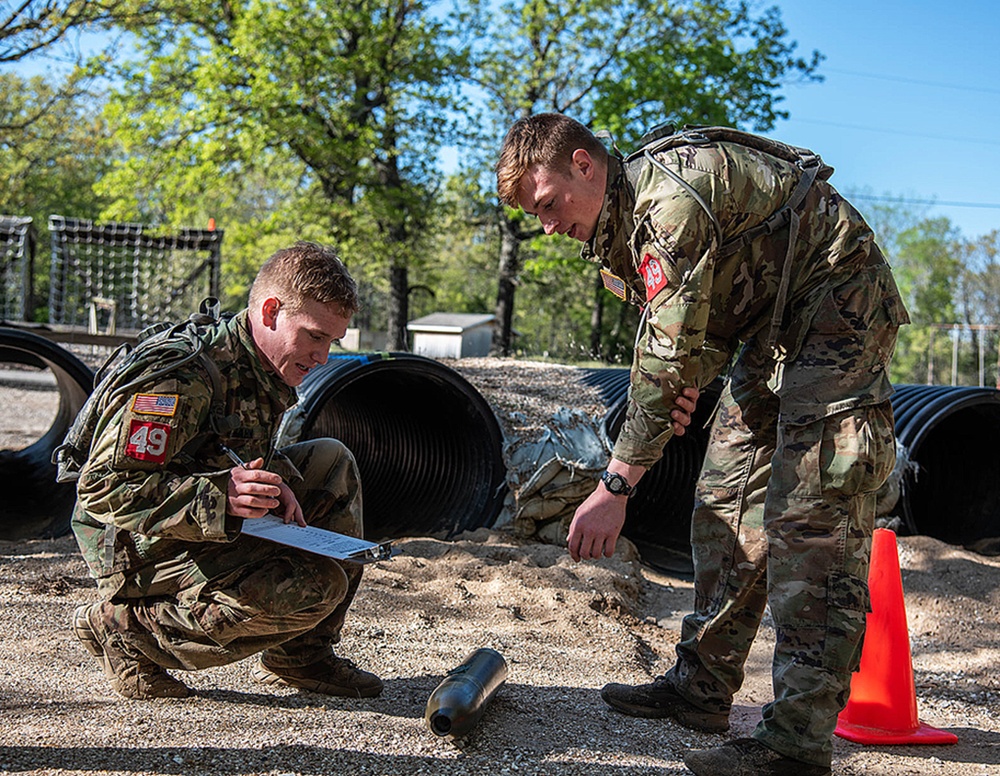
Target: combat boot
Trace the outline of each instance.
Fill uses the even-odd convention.
[[[98,658],[113,689],[124,697],[133,699],[172,698],[186,698],[191,692],[187,686],[170,675],[160,666],[136,650],[129,648],[120,634],[108,628],[96,613],[102,604],[90,604],[78,607],[74,612],[73,625],[75,634],[90,654]]]
[[[710,712],[699,708],[682,697],[664,676],[659,676],[651,683],[636,686],[614,683],[606,685],[602,688],[601,697],[611,707],[627,715],[648,718],[671,718],[687,728],[703,732],[724,732],[729,728],[728,712]]]
[[[383,688],[383,683],[376,675],[359,669],[351,660],[330,655],[321,660],[304,667],[288,667],[268,666],[262,658],[252,673],[255,679],[267,685],[280,685],[294,687],[328,695],[358,698],[379,696]]]
[[[684,758],[685,765],[697,776],[829,776],[832,772],[829,767],[816,765],[785,756],[775,751],[753,738],[740,738],[711,749],[689,751]]]

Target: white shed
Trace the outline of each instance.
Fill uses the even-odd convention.
[[[406,327],[413,335],[413,353],[433,358],[454,358],[487,356],[490,350],[495,316],[490,314],[451,313],[438,312],[410,321]]]

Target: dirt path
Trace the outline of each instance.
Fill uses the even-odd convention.
[[[95,596],[72,538],[0,543],[0,704],[0,774],[271,774],[514,774],[612,776],[685,773],[681,760],[685,749],[721,743],[722,736],[698,734],[664,721],[631,719],[603,706],[597,692],[606,681],[641,682],[669,666],[680,620],[690,603],[691,582],[650,570],[623,552],[603,562],[574,564],[560,547],[518,541],[503,532],[484,529],[449,543],[429,538],[400,540],[401,555],[368,569],[341,651],[387,680],[380,699],[350,702],[292,690],[273,692],[252,681],[249,662],[180,676],[197,691],[193,699],[143,702],[122,700],[110,690],[96,662],[76,642],[67,625],[73,608]],[[1000,563],[922,537],[899,540],[921,720],[957,733],[960,744],[946,747],[866,747],[835,739],[835,774],[947,774],[953,776],[1000,774],[1000,632],[995,615],[1000,596]],[[433,736],[422,719],[427,699],[445,673],[479,645],[496,648],[509,662],[509,679],[471,736],[458,743]],[[751,656],[746,684],[737,699],[731,734],[749,733],[769,696],[770,627],[765,625]]]

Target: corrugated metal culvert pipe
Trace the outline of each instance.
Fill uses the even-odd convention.
[[[7,364],[34,367],[29,370],[3,369],[3,382],[31,389],[50,389],[53,376],[58,396],[58,406],[49,428],[40,438],[22,449],[0,449],[0,478],[4,491],[0,515],[0,539],[11,540],[62,535],[68,531],[75,498],[75,485],[55,482],[55,467],[50,460],[54,449],[59,445],[93,388],[93,372],[73,354],[45,338],[30,332],[0,326],[0,368]],[[4,406],[0,411],[13,414],[20,410],[15,406]]]
[[[1000,554],[1000,391],[988,388],[914,385],[897,385],[892,401],[900,453],[901,484],[899,498],[889,514],[899,517],[903,524],[901,533],[930,536],[951,544],[965,546],[989,554]],[[722,381],[716,381],[703,392],[686,436],[670,440],[663,457],[644,477],[630,502],[623,534],[636,544],[645,562],[671,570],[690,569],[690,526],[694,500],[694,488],[708,442],[708,430],[704,428],[722,391]],[[592,370],[620,374],[595,376],[593,384],[602,386],[609,409],[602,426],[609,441],[614,442],[624,421],[627,404],[627,370]]]
[[[1000,554],[1000,391],[988,388],[900,384],[895,386],[896,392],[892,400],[897,438],[904,463],[900,498],[893,512],[902,519],[908,533],[931,536],[951,544],[966,546],[991,554]]]
[[[501,428],[490,405],[461,375],[437,361],[406,353],[367,353],[336,356],[310,373],[299,390],[300,402],[285,415],[279,434],[280,445],[321,437],[334,437],[344,442],[356,457],[362,477],[366,536],[371,539],[443,533],[450,537],[464,530],[493,525],[502,507],[506,491]]]

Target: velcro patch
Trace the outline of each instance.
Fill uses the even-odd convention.
[[[137,414],[157,415],[171,418],[176,412],[178,404],[178,394],[137,394],[132,400],[131,411]]]
[[[161,464],[165,463],[171,429],[168,425],[148,420],[132,419],[125,449],[125,456],[138,460]]]
[[[647,295],[647,301],[651,301],[655,296],[667,286],[667,279],[659,259],[651,254],[647,253],[644,257],[639,269],[640,273],[643,278],[646,287]]]
[[[600,271],[602,281],[605,288],[610,291],[621,300],[626,300],[626,287],[623,279],[603,268]]]

